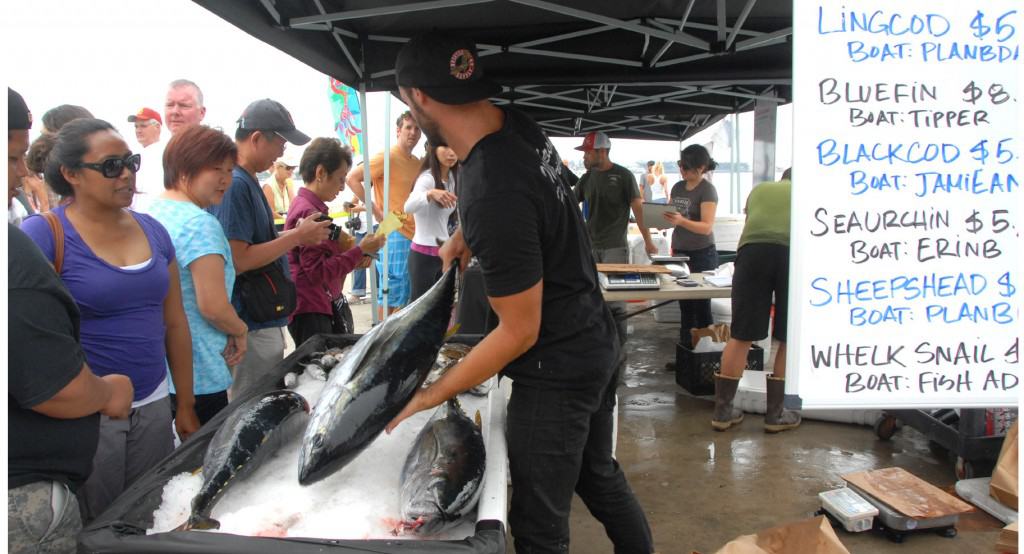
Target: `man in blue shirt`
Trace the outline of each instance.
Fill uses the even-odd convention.
[[[316,221],[314,215],[304,219],[294,229],[278,234],[273,227],[273,214],[257,181],[256,174],[266,170],[283,154],[286,141],[298,145],[306,144],[311,139],[296,129],[289,112],[278,102],[268,99],[251,102],[239,119],[235,137],[238,148],[238,160],[233,172],[232,182],[219,206],[210,207],[210,211],[220,222],[231,247],[233,262],[238,275],[276,263],[287,280],[290,276],[285,254],[294,247],[319,243],[328,238],[330,221]],[[283,331],[289,314],[282,314],[280,318],[255,322],[239,294],[239,280],[236,280],[231,302],[249,329],[246,355],[242,362],[233,368],[233,383],[228,392],[229,399],[243,397],[249,394],[283,357],[285,345]]]

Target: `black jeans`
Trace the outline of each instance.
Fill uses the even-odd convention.
[[[415,301],[432,287],[440,278],[442,274],[442,262],[440,256],[434,256],[422,253],[414,250],[410,250],[408,261],[408,269],[410,280],[411,290],[409,302]]]
[[[617,371],[609,371],[601,376],[603,383],[582,391],[554,390],[515,384],[508,407],[507,436],[512,488],[509,522],[517,554],[568,552],[570,536],[569,516],[574,491],[579,495],[593,516],[603,524],[616,553],[647,554],[653,551],[653,540],[647,520],[619,465],[612,456],[612,432],[615,385],[618,379]]]
[[[329,334],[336,333],[333,317],[329,315],[318,313],[311,313],[310,312],[295,315],[287,326],[289,332],[297,348],[299,347],[310,338],[318,334]]]
[[[710,300],[679,300],[680,312],[680,342],[692,347],[692,343],[690,330],[694,328],[703,328],[709,326],[713,323]],[[719,265],[717,248],[713,245],[703,249],[691,251],[674,251],[674,255],[686,255],[690,258],[687,264],[691,272],[702,272],[716,269]]]
[[[224,408],[228,405],[227,391],[207,394],[199,394],[195,395],[195,400],[194,409],[201,425],[204,425]],[[176,417],[176,394],[170,394],[172,418]]]

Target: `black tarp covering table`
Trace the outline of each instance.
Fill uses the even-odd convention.
[[[446,553],[458,554],[481,553],[503,554],[505,550],[505,527],[503,521],[495,519],[477,521],[474,535],[461,540],[441,541],[419,540],[353,540],[253,537],[213,532],[176,531],[146,535],[146,529],[153,527],[153,513],[161,505],[163,488],[173,476],[200,468],[207,446],[216,431],[230,413],[251,396],[283,387],[283,376],[297,367],[297,362],[312,353],[336,346],[343,347],[358,341],[358,335],[317,335],[303,344],[277,365],[271,375],[254,390],[237,399],[159,464],[143,475],[116,500],[109,508],[86,527],[79,536],[79,553],[107,553],[199,553],[232,554],[291,553],[298,554],[315,553],[338,554],[359,552],[417,554]],[[473,345],[479,342],[480,335],[455,335],[448,341]]]

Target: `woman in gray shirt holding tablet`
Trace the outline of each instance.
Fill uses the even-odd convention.
[[[704,176],[708,171],[712,171],[718,166],[705,147],[698,145],[691,145],[682,150],[678,164],[682,180],[673,185],[668,202],[678,210],[664,214],[665,219],[675,226],[671,243],[673,255],[684,255],[689,257],[688,264],[691,272],[702,272],[716,269],[718,265],[718,256],[713,233],[718,197],[716,189]],[[710,300],[681,300],[680,305],[681,322],[680,329],[680,343],[691,346],[690,329],[706,327],[712,324]]]

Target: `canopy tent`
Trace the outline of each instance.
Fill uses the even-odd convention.
[[[474,39],[489,77],[504,88],[493,100],[500,105],[511,104],[533,117],[550,136],[579,136],[598,129],[616,138],[676,140],[681,142],[730,114],[752,110],[757,102],[787,103],[791,98],[792,4],[777,0],[449,0],[193,0],[200,5],[257,38],[360,91],[364,107],[366,91],[397,91],[394,64],[399,49],[409,38],[427,30],[447,30]],[[384,172],[384,199],[388,198],[389,176]],[[373,296],[373,321],[377,321],[376,300]],[[367,210],[372,209],[372,197],[367,196]],[[361,129],[367,130],[365,109]],[[364,164],[365,182],[369,182],[368,168]]]
[[[362,91],[396,91],[393,60],[405,40],[427,29],[452,30],[475,39],[489,76],[504,87],[494,102],[513,105],[533,116],[551,136],[575,136],[599,129],[619,138],[684,140],[729,114],[753,109],[755,101],[788,102],[791,95],[791,3],[769,0],[570,0],[272,0],[194,0],[208,10],[310,66]]]

